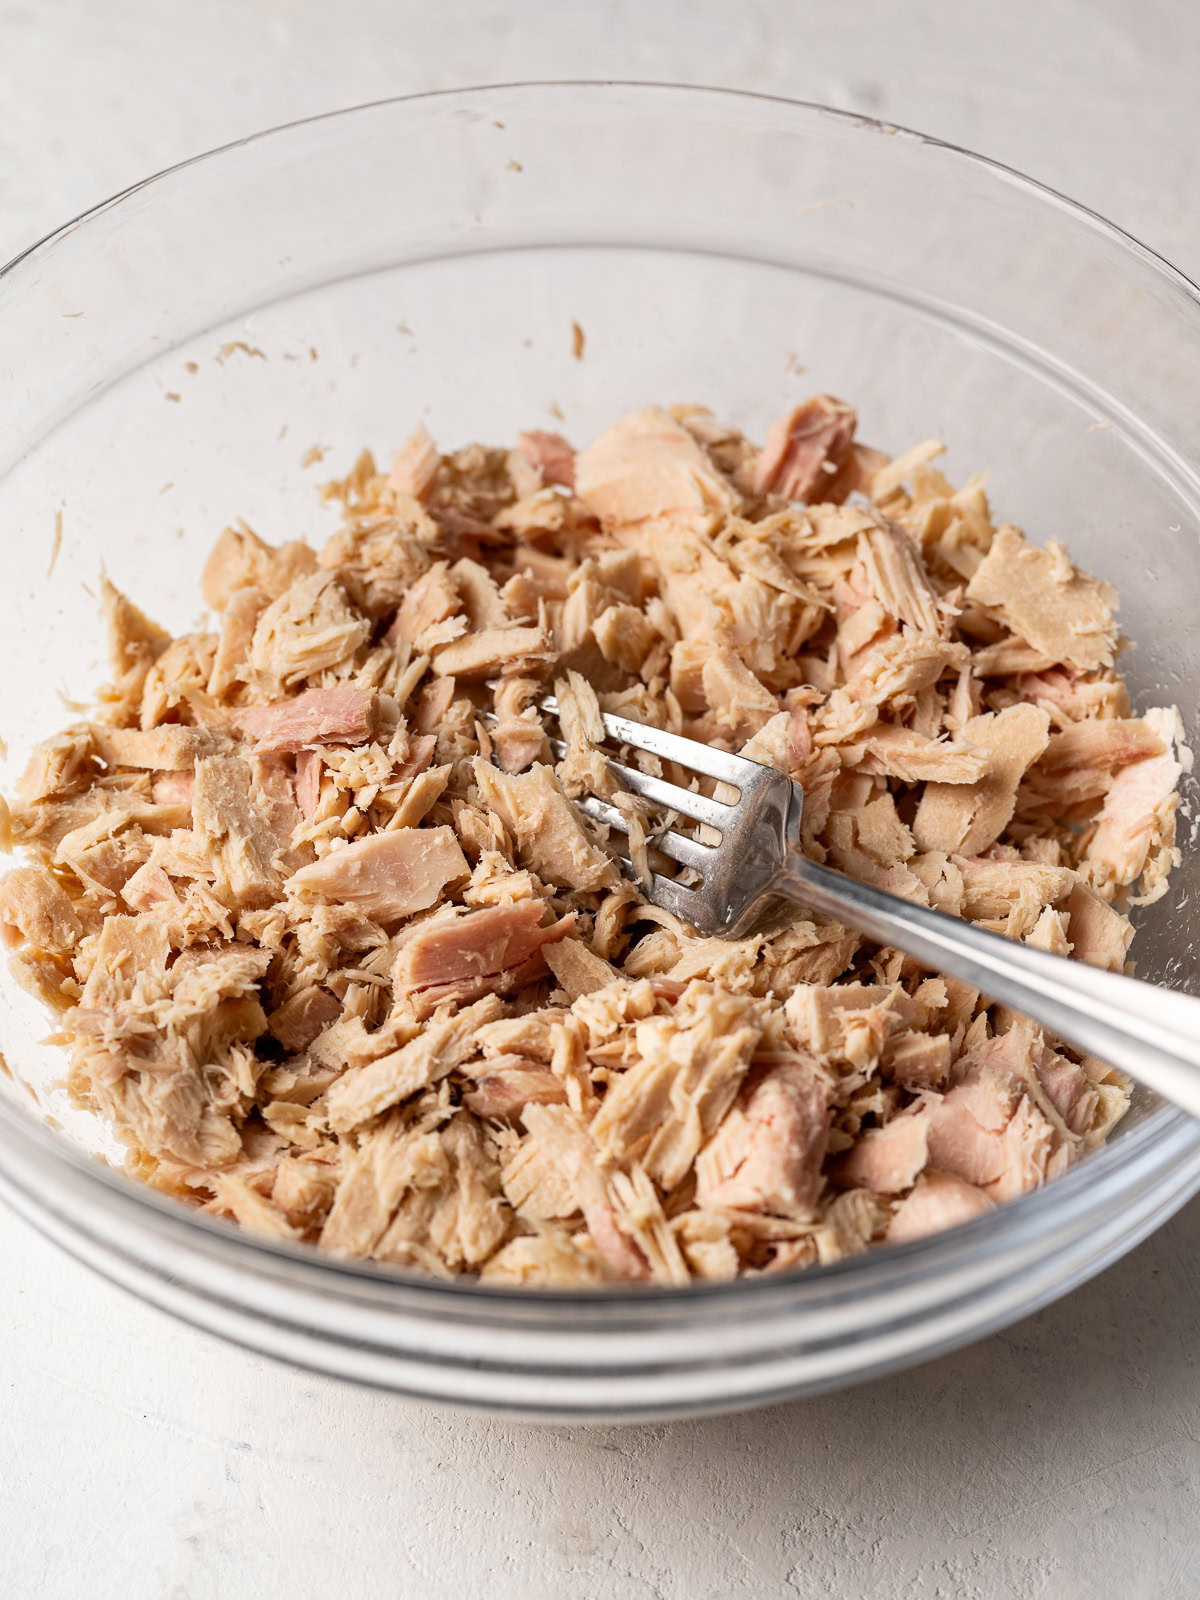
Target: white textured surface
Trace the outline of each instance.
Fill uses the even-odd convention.
[[[1200,1203],[1195,1202],[1137,1253],[1061,1304],[994,1339],[898,1379],[748,1417],[632,1430],[539,1430],[434,1413],[284,1369],[213,1342],[123,1297],[0,1212],[0,1595],[65,1600],[87,1592],[133,1600],[311,1600],[340,1592],[359,1600],[588,1597],[670,1600],[828,1596],[867,1600],[1116,1596],[1129,1600],[1200,1596]],[[708,0],[338,0],[0,0],[0,258],[148,171],[276,122],[403,91],[522,77],[627,75],[721,84],[828,101],[903,122],[1006,160],[1108,214],[1194,275],[1200,274],[1199,8],[1166,0],[1012,0],[994,7],[914,1]]]

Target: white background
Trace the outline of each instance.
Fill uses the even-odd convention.
[[[161,1600],[475,1599],[721,1600],[805,1596],[869,1600],[1200,1596],[1200,1201],[1146,1245],[1064,1303],[964,1353],[856,1391],[737,1418],[634,1429],[535,1429],[432,1412],[275,1366],[180,1327],[107,1287],[0,1211],[0,1596]],[[1200,7],[1184,0],[554,0],[0,0],[0,260],[116,189],[178,159],[281,121],[407,91],[526,77],[621,76],[723,84],[824,101],[918,127],[1013,164],[1100,210],[1200,277]]]

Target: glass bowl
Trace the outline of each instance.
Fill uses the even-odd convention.
[[[1200,295],[1176,272],[1112,226],[1010,171],[905,131],[812,106],[717,91],[587,82],[481,88],[382,103],[279,129],[175,168],[116,197],[26,252],[0,275],[0,572],[9,610],[0,644],[10,785],[34,741],[64,722],[61,693],[83,699],[104,673],[95,587],[101,569],[174,632],[196,624],[201,562],[221,526],[240,515],[267,539],[325,538],[334,516],[314,491],[368,444],[383,458],[422,419],[441,442],[511,441],[519,427],[557,426],[578,439],[644,402],[700,401],[760,439],[768,420],[804,393],[827,389],[859,404],[862,437],[894,453],[933,434],[947,439],[952,478],[987,466],[996,510],[1040,540],[1053,536],[1120,588],[1137,703],[1178,702],[1190,727],[1197,713],[1200,574]],[[98,1156],[117,1155],[102,1130],[65,1104],[42,1010],[8,982],[0,986],[0,1050],[40,1103],[12,1094],[0,1102],[0,1194],[47,1235],[118,1283],[191,1322],[280,1358],[427,1399],[543,1418],[637,1418],[741,1407],[842,1384],[933,1356],[1045,1305],[1129,1249],[1200,1186],[1200,1127],[1143,1095],[1108,1146],[1046,1188],[947,1234],[801,1274],[684,1290],[557,1294],[435,1282],[263,1242],[136,1186]],[[1193,962],[1190,909],[1200,878],[1187,811],[1171,897],[1149,909],[1135,948],[1143,975],[1185,983]]]

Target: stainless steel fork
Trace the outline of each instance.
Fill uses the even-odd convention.
[[[738,790],[738,800],[727,804],[608,756],[610,770],[624,789],[717,831],[721,842],[712,846],[670,827],[652,839],[653,848],[698,873],[700,882],[691,887],[659,873],[641,887],[647,898],[707,935],[735,938],[755,930],[787,903],[809,907],[905,953],[930,968],[954,976],[1031,1018],[1053,1035],[1127,1073],[1194,1116],[1200,1117],[1200,999],[1017,943],[961,920],[914,904],[810,861],[799,849],[802,787],[770,767],[619,716],[604,714],[605,730],[612,744],[642,751]],[[616,807],[593,795],[575,802],[590,818],[627,833],[628,821]],[[562,740],[550,740],[557,758],[566,753]],[[557,717],[557,702],[546,699],[542,709]]]

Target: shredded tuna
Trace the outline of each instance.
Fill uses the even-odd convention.
[[[549,945],[568,937],[575,923],[572,913],[544,927],[539,926],[546,908],[540,900],[532,899],[467,912],[459,916],[431,921],[418,928],[402,947],[392,978],[397,994],[417,990],[452,991],[458,1001],[480,992],[498,975],[525,967]],[[528,981],[540,973],[535,971],[522,974]],[[541,972],[546,971],[544,955],[537,965]]]
[[[930,1169],[923,1173],[910,1193],[897,1208],[888,1227],[887,1238],[898,1243],[920,1238],[973,1219],[994,1209],[995,1203],[983,1191],[955,1176]]]
[[[1028,543],[1018,529],[1003,524],[997,531],[988,554],[975,571],[966,590],[966,598],[994,609],[1013,633],[1033,648],[1049,664],[1063,661],[1084,671],[1111,665],[1116,641],[1116,592],[1110,585],[1074,568],[1059,544],[1044,551]]]
[[[435,904],[446,885],[466,877],[470,870],[450,827],[438,827],[425,829],[403,828],[353,841],[294,874],[287,882],[287,891],[301,898],[314,897],[343,904],[350,903],[380,923],[392,923]]]
[[[14,980],[44,1002],[70,1052],[69,1093],[110,1125],[143,1180],[259,1234],[435,1276],[558,1288],[681,1284],[804,1269],[957,1225],[1048,1182],[1102,1143],[1129,1106],[1129,1082],[974,990],[810,914],[738,940],[705,938],[645,898],[576,801],[594,791],[624,810],[634,868],[647,874],[662,816],[619,786],[603,749],[607,710],[774,765],[803,784],[802,848],[842,872],[1061,957],[1121,971],[1134,935],[1126,908],[1166,892],[1186,750],[1174,708],[1136,713],[1116,665],[1115,591],[992,517],[981,477],[955,488],[936,467],[933,440],[892,459],[855,441],[854,408],[818,394],[777,418],[762,449],[697,406],[635,410],[579,450],[551,432],[445,452],[420,425],[382,471],[367,451],[325,493],[343,512],[324,548],[267,544],[242,523],[221,534],[203,576],[213,627],[172,637],[107,581],[101,586],[110,678],[83,719],[38,745],[0,818],[0,841],[25,855],[0,881],[0,931]]]
[[[535,430],[518,434],[517,447],[524,459],[540,473],[544,482],[573,489],[575,485],[575,451],[560,434]]]
[[[833,498],[823,492],[846,458],[854,437],[858,417],[854,408],[827,395],[818,395],[796,406],[769,426],[765,445],[755,464],[755,488],[758,493],[774,492],[794,501],[823,500]]]
[[[371,736],[376,710],[375,697],[355,687],[309,690],[289,700],[249,708],[240,715],[242,734],[254,740],[258,754],[295,752],[328,744],[361,744]]]

